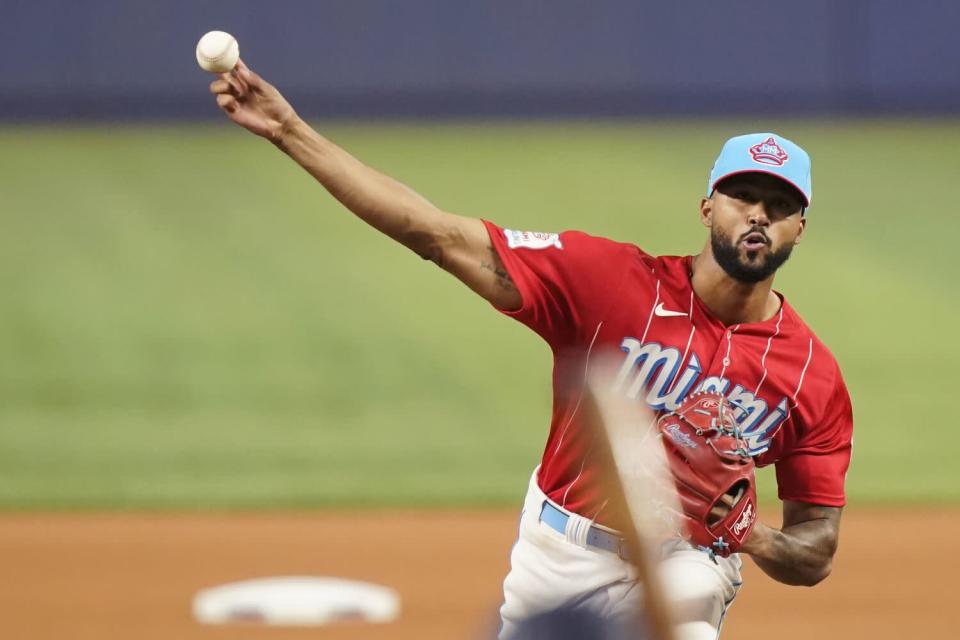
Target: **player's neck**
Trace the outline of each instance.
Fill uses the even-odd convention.
[[[750,284],[743,283],[729,276],[717,262],[708,249],[693,257],[691,280],[692,286],[695,293],[717,318],[727,325],[765,321],[777,313],[781,304],[779,297],[772,292],[773,276],[761,282]]]

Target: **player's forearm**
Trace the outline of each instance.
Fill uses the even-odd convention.
[[[271,141],[305,169],[345,206],[365,222],[409,248],[425,259],[431,260],[459,279],[480,295],[501,309],[514,310],[521,307],[520,295],[491,243],[483,221],[444,212],[403,184],[367,166],[318,133],[297,116],[293,108],[275,87],[248,68],[241,59],[232,72],[220,74],[209,86],[219,106],[231,120],[254,134]]]
[[[378,230],[408,247],[422,257],[441,263],[444,240],[452,231],[454,216],[442,211],[412,189],[364,164],[340,147],[323,137],[298,117],[293,117],[273,142],[325,187],[327,191],[357,216]]]
[[[830,574],[833,556],[836,550],[836,533],[830,530],[830,523],[818,520],[814,520],[788,526],[780,530],[757,523],[753,533],[741,551],[749,554],[759,567],[768,575],[778,581],[789,585],[802,586],[812,586],[820,582]]]
[[[499,308],[511,310],[521,307],[520,295],[491,243],[481,220],[444,212],[402,183],[371,168],[319,134],[295,115],[271,141],[313,176],[339,201],[361,219],[393,239],[403,244],[425,259],[431,260],[466,284],[470,288]]]

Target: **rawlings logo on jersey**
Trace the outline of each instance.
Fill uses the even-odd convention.
[[[739,426],[752,456],[764,452],[779,427],[789,415],[789,402],[785,396],[772,409],[766,401],[739,384],[734,384],[725,377],[709,376],[701,380],[702,368],[698,356],[692,351],[685,367],[680,371],[682,354],[679,349],[663,346],[656,342],[642,343],[631,336],[621,342],[621,349],[626,355],[614,383],[615,387],[631,398],[645,401],[655,411],[676,410],[686,396],[693,392],[712,391],[725,395],[734,407],[733,415]]]
[[[788,154],[780,147],[772,136],[763,142],[750,147],[749,151],[754,161],[758,163],[775,166],[783,166],[789,158]]]
[[[509,249],[523,248],[534,249],[544,249],[552,247],[559,249],[563,249],[561,241],[558,233],[550,233],[523,231],[504,229],[505,235]]]

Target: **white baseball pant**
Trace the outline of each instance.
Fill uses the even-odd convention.
[[[565,532],[560,533],[541,521],[540,516],[546,496],[538,487],[536,469],[530,481],[520,522],[518,538],[511,553],[511,569],[504,582],[504,602],[500,610],[501,620],[500,640],[510,640],[519,622],[531,616],[561,607],[587,608],[609,619],[624,623],[636,615],[636,607],[640,606],[640,591],[634,568],[616,554],[585,544],[586,533],[591,525],[589,520],[565,510],[569,516]],[[740,572],[742,562],[738,555],[712,560],[709,555],[679,539],[664,546],[659,570],[661,579],[677,623],[677,635],[680,640],[717,640],[726,612],[742,584]]]

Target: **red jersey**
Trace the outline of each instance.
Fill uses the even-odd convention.
[[[650,256],[636,246],[572,231],[556,234],[511,231],[485,221],[492,243],[523,298],[521,309],[505,313],[527,325],[545,339],[554,353],[554,394],[552,424],[539,471],[539,486],[553,501],[571,511],[604,522],[600,479],[590,457],[593,436],[578,423],[579,394],[565,392],[570,380],[581,379],[590,353],[615,351],[623,355],[615,382],[618,390],[658,411],[675,409],[687,394],[700,390],[716,390],[727,396],[735,407],[736,417],[759,467],[775,463],[779,498],[828,506],[845,505],[844,482],[851,455],[852,406],[836,360],[781,295],[781,310],[767,321],[726,326],[695,296],[690,279],[691,257]]]

